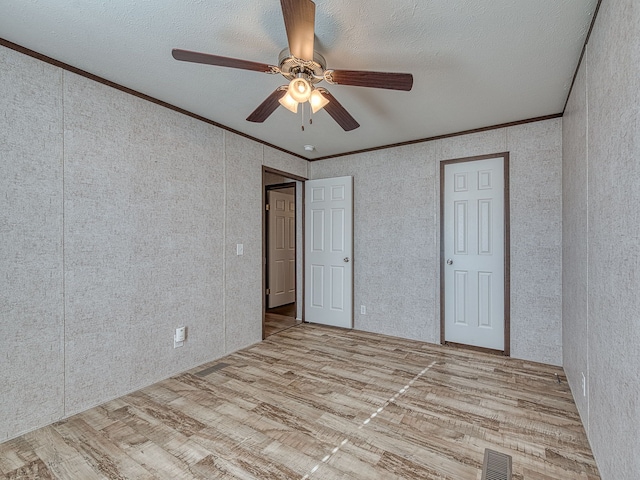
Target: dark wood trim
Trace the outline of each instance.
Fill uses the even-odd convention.
[[[296,185],[295,181],[291,181],[293,182],[279,184],[265,185],[265,188],[267,192],[273,190],[281,190],[293,188],[295,189]]]
[[[462,163],[501,157],[503,158],[504,180],[504,294],[504,349],[501,353],[506,356],[510,356],[510,238],[509,171],[509,151],[500,153],[447,160],[440,161],[440,285],[440,343],[444,345],[449,343],[453,345],[457,344],[445,341],[445,313],[444,250],[444,196],[445,166],[451,164]],[[497,351],[476,347],[483,351],[495,352]]]
[[[209,119],[193,113],[171,104],[124,86],[65,63],[39,53],[4,39],[0,37],[0,45],[44,62],[51,65],[81,76],[94,81],[155,104],[227,131],[285,153],[307,161],[306,157],[274,145]]]
[[[302,265],[302,272],[303,272],[300,284],[302,289],[302,296],[301,319],[302,323],[305,323],[306,299],[306,286],[305,282],[306,278],[305,274],[306,266],[306,245],[305,241],[306,229],[306,182],[302,182],[301,201],[301,218],[302,226],[301,224],[302,239],[301,243],[302,247],[301,255]]]
[[[440,161],[440,192],[439,196],[440,208],[440,214],[439,218],[440,228],[440,252],[439,256],[440,270],[440,342],[443,346],[446,343],[445,338],[445,300],[444,271],[444,201],[443,201],[445,185],[444,181],[445,173],[445,161]],[[455,161],[449,161],[450,164]]]
[[[505,152],[503,157],[504,161],[504,249],[504,279],[505,283],[504,300],[504,356],[510,356],[510,305],[511,307],[510,296],[511,292],[510,287],[510,199],[510,156],[509,152]]]
[[[337,154],[324,156],[313,159],[308,159],[310,162],[336,158],[346,156],[405,146],[433,141],[443,139],[479,133],[502,128],[506,128],[531,123],[562,117],[563,113],[558,113],[549,115],[489,126],[475,129],[462,131],[454,133],[414,140],[374,147],[353,151]]]
[[[311,162],[370,152],[374,151],[399,147],[488,131],[557,118],[561,118],[564,112],[517,121],[500,124],[431,137],[357,150],[314,158],[309,158],[277,146],[229,127],[176,106],[111,81],[34,51],[0,37],[0,45],[62,69],[150,102],[240,136],[295,157]],[[598,9],[602,0],[599,0]]]
[[[462,158],[450,159],[445,159],[441,160],[440,164],[452,164],[469,162],[494,158],[508,156],[508,152],[498,152],[498,153],[487,155],[480,155]]]
[[[273,168],[265,166],[262,166],[262,257],[262,338],[265,338],[265,319],[267,305],[266,296],[267,262],[267,240],[268,228],[265,208],[267,196],[266,174],[276,174],[292,180],[301,182],[301,214],[302,250],[301,255],[303,271],[304,269],[304,252],[305,204],[305,184],[306,178]],[[301,319],[304,323],[304,274],[301,279],[300,286],[302,293]],[[297,193],[298,189],[296,183],[292,184],[286,184],[287,188],[294,187],[294,191],[296,196],[296,214],[295,219],[297,232],[298,213],[297,215]],[[296,288],[298,288],[297,270],[296,266]],[[297,308],[297,300],[298,292],[296,292],[296,310]],[[296,264],[297,266],[297,246],[296,244]]]
[[[262,310],[261,308],[262,316],[262,340],[265,340],[266,312],[267,307],[266,296],[266,286],[267,264],[267,253],[266,240],[267,230],[266,205],[267,202],[265,185],[266,181],[266,171],[264,166],[262,169],[261,207],[262,213],[262,248],[261,257],[262,283],[261,296]]]
[[[599,0],[595,8],[592,20],[577,64],[570,87],[567,96],[563,109],[562,114],[565,112],[571,95],[575,82],[585,54],[586,52],[587,46],[597,18],[602,1],[603,0]]]
[[[292,180],[304,182],[308,180],[307,178],[296,175],[270,167],[264,166],[263,169],[263,173],[268,173],[281,176]]]

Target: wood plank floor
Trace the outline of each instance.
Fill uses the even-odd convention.
[[[296,303],[291,303],[273,308],[268,308],[265,313],[264,338],[266,338],[274,334],[301,323],[302,322],[296,319]]]
[[[596,479],[600,477],[561,368],[366,333],[303,324],[283,331],[252,347],[0,445],[0,479],[323,479],[413,479],[480,480],[485,447],[513,456],[514,480]],[[196,373],[221,362],[229,365],[203,376]]]
[[[280,332],[301,323],[294,317],[283,315],[271,313],[266,313],[265,316],[265,327],[264,325],[265,338]]]

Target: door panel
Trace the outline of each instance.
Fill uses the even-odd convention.
[[[455,300],[454,320],[455,324],[468,326],[467,315],[467,305],[469,302],[467,293],[468,289],[467,287],[468,279],[468,272],[456,270],[455,272],[454,270],[455,280],[454,302]]]
[[[340,311],[341,313],[344,309],[344,267],[331,266],[331,274],[332,276],[330,286],[331,284],[331,309],[335,311]]]
[[[311,273],[310,278],[307,282],[310,288],[310,305],[314,308],[324,308],[324,265],[310,265]]]
[[[505,205],[504,158],[497,157],[473,161],[449,163],[444,166],[443,211],[443,225],[444,329],[444,340],[498,350],[504,350],[505,326],[505,271],[504,267],[505,253]]]
[[[309,322],[351,328],[353,324],[352,300],[353,290],[352,234],[353,230],[353,177],[341,177],[337,178],[308,181],[306,185],[306,194],[305,205],[307,222],[305,236],[307,243],[305,250],[305,298],[305,320]]]
[[[492,290],[491,286],[492,274],[491,272],[478,272],[479,283],[479,298],[478,302],[479,306],[479,319],[478,323],[480,328],[490,328],[493,326],[492,307]]]
[[[468,225],[467,209],[468,201],[454,201],[455,221],[455,237],[456,241],[455,248],[455,253],[459,255],[467,254]]]
[[[345,213],[344,209],[331,209],[331,252],[340,252],[344,251],[345,247],[344,243],[345,241],[344,230],[344,219]]]
[[[312,210],[311,214],[312,232],[312,252],[316,253],[320,253],[324,252],[324,217],[325,213],[324,210]]]

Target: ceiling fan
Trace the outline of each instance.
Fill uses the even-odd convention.
[[[198,52],[179,49],[172,49],[172,56],[177,60],[283,75],[291,83],[279,87],[273,92],[247,117],[248,121],[262,123],[281,105],[296,114],[299,103],[309,102],[313,113],[323,108],[346,131],[354,130],[360,126],[356,121],[328,90],[315,85],[324,80],[329,84],[379,88],[406,91],[410,91],[413,84],[412,74],[348,70],[331,70],[326,68],[326,60],[314,49],[315,3],[311,0],[281,0],[281,5],[289,47],[280,52],[278,66]]]

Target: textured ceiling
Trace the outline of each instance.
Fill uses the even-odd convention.
[[[402,72],[413,73],[415,83],[411,93],[322,83],[362,125],[354,131],[344,132],[324,110],[313,116],[314,123],[301,132],[301,117],[281,107],[261,125],[244,120],[276,87],[287,83],[282,76],[174,61],[170,49],[181,48],[277,65],[279,52],[288,45],[278,0],[121,0],[88,2],[77,0],[3,0],[0,4],[0,37],[55,59],[189,111],[309,159],[468,130],[562,112],[592,18],[598,0],[396,0],[392,2],[375,0],[316,0],[316,50],[326,58],[328,68]],[[309,154],[302,146],[312,144],[317,149]]]

